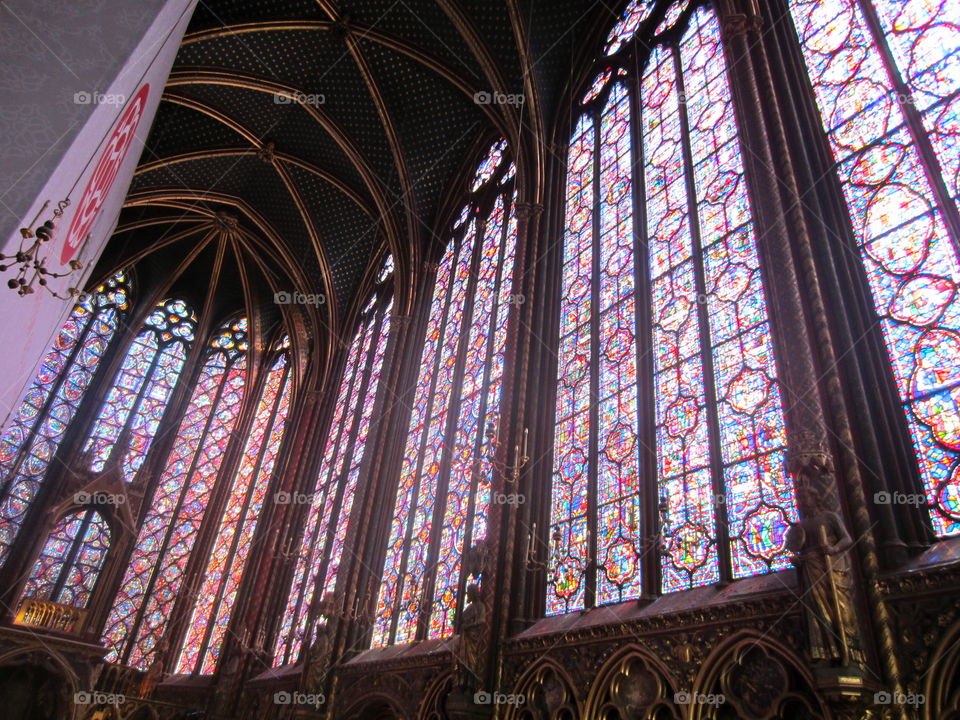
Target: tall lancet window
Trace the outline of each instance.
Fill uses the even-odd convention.
[[[485,538],[493,470],[488,458],[487,437],[496,433],[516,239],[514,167],[506,158],[506,141],[497,142],[480,165],[471,187],[472,196],[457,221],[437,273],[404,454],[373,632],[374,646],[409,642],[422,637],[437,638],[449,635],[468,580],[460,565],[464,552]]]
[[[375,406],[390,327],[391,295],[387,284],[393,267],[389,264],[380,277],[380,288],[363,313],[348,354],[314,492],[310,497],[310,509],[297,559],[291,588],[274,651],[274,666],[296,662],[303,643],[312,603],[335,590],[346,539],[352,520],[352,512],[363,460],[371,431],[376,429]]]
[[[125,275],[120,272],[75,306],[41,365],[36,378],[17,409],[11,416],[0,438],[0,564],[4,563],[8,551],[21,527],[25,515],[95,373],[105,352],[128,308],[129,286]]]
[[[793,492],[784,470],[785,428],[755,234],[718,21],[710,5],[676,4],[633,2],[607,42],[608,63],[584,97],[568,150],[548,583],[546,613],[556,614],[637,597],[642,593],[668,592],[787,567],[782,541],[788,523],[797,517]]]
[[[231,482],[231,487],[194,603],[186,635],[180,649],[176,672],[210,674],[214,672],[219,658],[239,586],[250,555],[254,535],[283,438],[290,401],[290,374],[289,341],[284,339],[267,373],[237,470]]]
[[[176,439],[142,523],[130,562],[106,623],[103,639],[108,648],[107,659],[144,670],[148,668],[170,620],[175,600],[183,585],[184,575],[241,409],[246,378],[247,320],[238,319],[223,327],[213,339],[178,431]]]
[[[925,488],[934,531],[940,536],[960,534],[960,253],[960,7],[955,0],[791,0],[792,14],[850,214],[850,218],[882,328]]]
[[[184,301],[173,299],[161,303],[149,317],[131,345],[102,407],[84,449],[90,460],[91,470],[98,471],[103,469],[121,433],[129,433],[130,443],[121,466],[124,479],[131,481],[143,462],[183,366],[188,348],[193,339],[197,321],[193,311]]]

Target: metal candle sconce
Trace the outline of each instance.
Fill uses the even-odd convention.
[[[40,248],[52,239],[56,226],[56,220],[62,217],[64,211],[70,204],[69,198],[59,201],[53,212],[53,216],[34,229],[40,217],[49,206],[50,200],[46,201],[29,226],[20,229],[21,243],[17,253],[13,255],[0,254],[0,261],[14,260],[13,263],[0,264],[0,273],[15,267],[17,275],[6,282],[9,289],[16,290],[21,297],[35,293],[34,283],[45,288],[57,299],[67,299],[49,288],[48,283],[50,279],[66,277],[82,268],[82,263],[75,259],[69,261],[69,272],[59,273],[53,272],[46,267],[47,256],[40,257]],[[68,289],[69,297],[76,297],[80,292],[75,286]],[[25,243],[32,240],[31,244],[25,248]]]

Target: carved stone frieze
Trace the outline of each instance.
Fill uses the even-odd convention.
[[[527,677],[545,659],[563,669],[571,679],[577,702],[599,707],[605,703],[628,705],[639,703],[642,687],[632,688],[629,693],[640,693],[631,700],[624,695],[598,700],[592,693],[598,677],[612,660],[628,646],[636,649],[637,654],[658,659],[670,667],[670,683],[675,683],[677,691],[694,687],[703,667],[717,647],[736,635],[748,631],[756,632],[791,656],[805,657],[804,637],[798,609],[790,608],[786,598],[773,598],[734,605],[731,612],[717,608],[630,623],[603,626],[565,633],[559,637],[554,634],[510,642],[505,668],[509,677]],[[519,693],[524,691],[520,685],[503,691]],[[652,699],[648,705],[651,709],[658,704]]]

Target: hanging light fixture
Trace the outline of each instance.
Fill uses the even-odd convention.
[[[12,260],[12,263],[3,262],[0,266],[0,273],[12,269],[17,273],[6,282],[9,289],[16,290],[21,297],[35,293],[34,284],[47,289],[55,298],[65,299],[79,295],[79,289],[73,286],[68,289],[69,296],[62,296],[49,288],[49,279],[67,277],[83,267],[82,263],[75,259],[70,260],[69,265],[70,270],[62,273],[53,272],[46,267],[47,256],[41,253],[42,248],[52,239],[57,226],[56,222],[70,204],[69,198],[59,201],[53,212],[52,217],[37,226],[39,219],[51,202],[47,200],[29,226],[20,229],[21,241],[18,251],[12,255],[0,254],[0,261]]]

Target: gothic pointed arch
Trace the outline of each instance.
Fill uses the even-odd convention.
[[[681,717],[675,705],[676,693],[679,687],[678,681],[664,664],[646,649],[634,644],[615,653],[600,669],[591,685],[590,692],[584,704],[586,716],[606,720],[677,720]]]
[[[930,663],[931,671],[928,675],[923,687],[923,696],[925,700],[923,711],[925,719],[957,720],[960,716],[960,623],[954,623],[943,635],[932,656]]]
[[[551,658],[545,658],[534,663],[521,674],[509,691],[515,701],[506,703],[506,717],[510,720],[574,720],[583,716],[580,702],[575,689],[575,684],[568,671]]]
[[[794,717],[811,717],[830,720],[833,716],[826,701],[817,690],[817,683],[807,662],[790,649],[772,641],[758,631],[744,630],[733,634],[715,647],[704,661],[691,687],[683,698],[689,703],[689,719],[694,720],[713,720],[732,716],[757,718],[757,720],[783,720]],[[716,702],[696,702],[703,698],[715,698]]]

